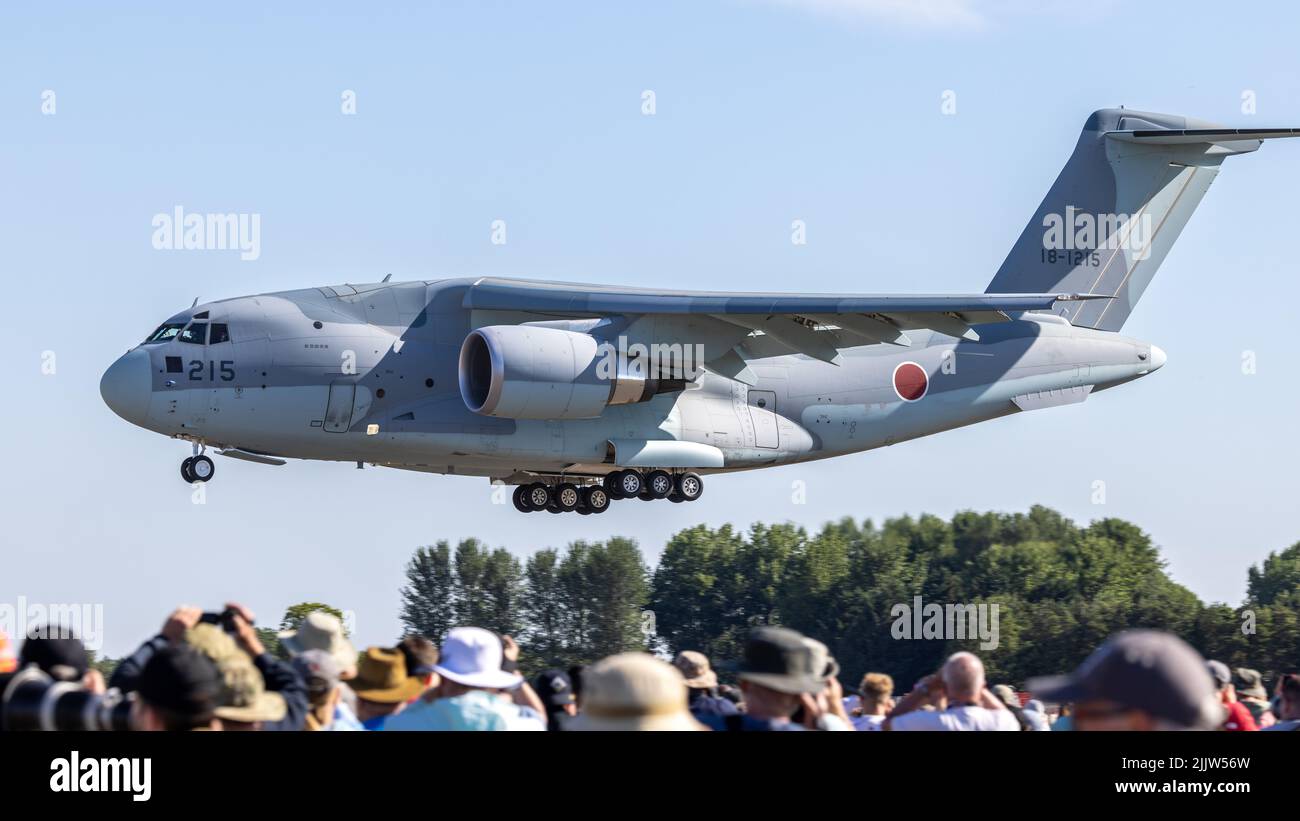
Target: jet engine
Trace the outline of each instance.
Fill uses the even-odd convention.
[[[680,381],[672,385],[641,372],[642,363],[627,360],[611,345],[583,333],[547,327],[523,325],[497,325],[475,329],[465,339],[459,356],[459,382],[462,398],[469,410],[483,415],[517,419],[578,419],[598,417],[607,406],[643,402],[665,389],[681,389]]]

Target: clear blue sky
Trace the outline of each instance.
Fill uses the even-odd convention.
[[[113,359],[190,301],[350,281],[489,274],[716,289],[902,292],[982,291],[1066,158],[1089,111],[1118,104],[1249,126],[1300,126],[1296,7],[1281,3],[1211,13],[1155,3],[889,2],[885,0],[692,1],[647,4],[593,3],[302,4],[293,14],[239,1],[214,6],[156,3],[123,13],[98,3],[48,4],[0,11],[0,255],[6,311],[0,334],[8,382],[0,408],[4,518],[0,601],[103,603],[109,654],[128,652],[176,604],[242,599],[272,623],[289,603],[318,599],[355,612],[360,644],[393,640],[403,567],[416,545],[474,535],[522,555],[582,537],[635,536],[652,562],[668,535],[688,525],[790,520],[815,528],[827,520],[1049,505],[1080,521],[1113,515],[1139,522],[1163,548],[1174,577],[1204,598],[1239,603],[1248,565],[1300,538],[1295,511],[1297,302],[1294,193],[1300,185],[1300,140],[1268,144],[1257,154],[1230,159],[1124,331],[1163,346],[1170,361],[1160,373],[1071,407],[1028,414],[835,461],[713,479],[698,505],[623,503],[603,517],[522,515],[492,504],[486,481],[314,463],[269,468],[221,459],[205,505],[195,506],[176,469],[186,447],[121,422],[99,400],[98,377]],[[261,259],[243,263],[235,252],[154,251],[150,220],[178,204],[193,211],[261,214]],[[791,220],[806,220],[808,245],[789,243]],[[494,219],[507,221],[508,244],[489,242]],[[341,93],[356,91],[357,115],[340,114]],[[956,92],[957,115],[941,114],[943,91]],[[645,89],[656,93],[657,114],[640,114]],[[44,90],[55,91],[56,114],[40,113]],[[1256,352],[1258,373],[1242,375],[1245,350]],[[794,481],[806,482],[807,504],[791,503]],[[41,374],[45,350],[56,352],[57,373]],[[1091,503],[1096,479],[1106,481],[1106,504]],[[1257,114],[1242,114],[1245,90],[1254,91]]]

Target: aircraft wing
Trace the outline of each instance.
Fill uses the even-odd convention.
[[[709,361],[710,368],[746,382],[750,377],[745,361],[791,351],[836,364],[840,349],[875,344],[911,345],[906,331],[924,329],[978,342],[978,332],[971,326],[1011,320],[1006,313],[1051,309],[1057,302],[1104,298],[1109,295],[1075,294],[812,295],[802,294],[675,291],[482,277],[467,290],[463,306],[474,310],[520,312],[551,319],[597,318],[630,322],[649,317],[685,317],[721,323],[736,331],[736,346]]]

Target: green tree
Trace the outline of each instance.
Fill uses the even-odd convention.
[[[450,548],[447,541],[439,541],[433,546],[424,546],[417,548],[406,568],[406,583],[401,592],[401,620],[407,633],[417,634],[438,642],[457,621],[457,607],[455,599],[455,585]]]

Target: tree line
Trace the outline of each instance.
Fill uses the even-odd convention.
[[[633,648],[669,653],[699,649],[717,662],[738,658],[745,633],[754,625],[783,624],[826,642],[840,663],[842,680],[851,686],[867,671],[887,672],[906,684],[933,670],[953,651],[969,648],[984,657],[991,680],[1021,685],[1029,676],[1070,671],[1113,632],[1130,627],[1155,627],[1181,635],[1208,657],[1271,674],[1300,668],[1300,542],[1247,570],[1248,595],[1240,607],[1204,602],[1170,578],[1159,550],[1137,526],[1119,519],[1102,519],[1082,528],[1049,508],[1035,507],[1023,514],[961,512],[948,521],[932,515],[891,517],[879,526],[846,518],[811,534],[799,526],[756,524],[746,531],[696,526],[674,534],[651,569],[633,540],[577,541],[560,550],[545,548],[524,559],[472,539],[417,548],[407,568],[400,615],[407,631],[438,639],[451,626],[470,623],[518,638],[528,671],[584,663]],[[909,640],[913,607],[958,605],[996,615],[996,646],[978,635]]]

